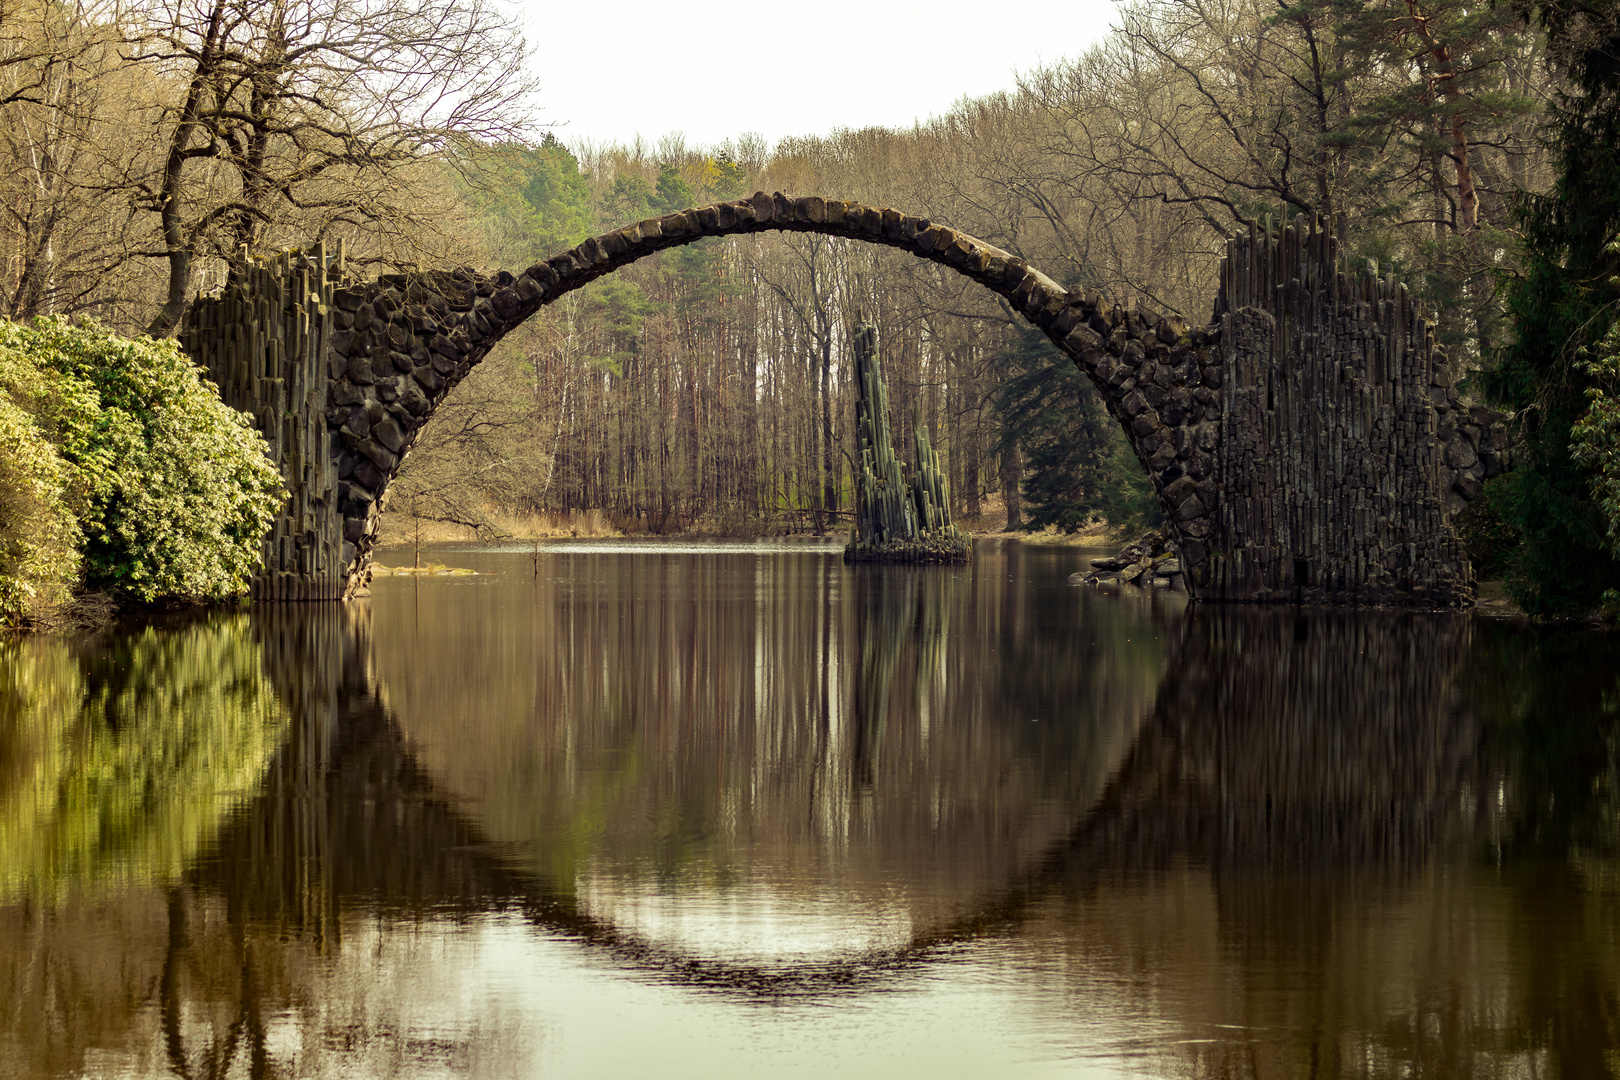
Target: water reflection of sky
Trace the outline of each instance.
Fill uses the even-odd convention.
[[[617,965],[561,936],[542,934],[516,916],[489,915],[468,926],[433,925],[356,939],[330,974],[322,997],[335,1002],[382,984],[388,965],[348,959],[384,956],[415,973],[418,990],[403,1010],[413,1018],[397,1035],[378,1024],[370,1044],[395,1042],[394,1053],[374,1054],[370,1067],[347,1054],[327,1061],[346,1075],[628,1077],[860,1076],[957,1078],[1138,1075],[1144,1050],[1158,1053],[1175,1032],[1143,1015],[1123,982],[1100,980],[1086,987],[1084,998],[1032,989],[1030,948],[1017,941],[988,942],[939,957],[936,963],[885,982],[871,993],[747,1003],[724,995],[699,993],[657,976],[627,977]],[[448,1045],[449,1069],[400,1050],[432,1041]],[[353,1010],[358,1015],[391,1015],[379,1001]]]
[[[585,914],[645,941],[664,943],[692,955],[725,962],[757,964],[772,967],[837,960],[875,952],[898,952],[907,946],[914,934],[903,894],[840,893],[826,889],[820,876],[798,882],[730,881],[721,886],[700,881],[686,881],[673,888],[650,875],[624,880],[587,871],[577,891]]]

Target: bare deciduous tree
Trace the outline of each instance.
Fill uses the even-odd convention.
[[[404,245],[432,223],[414,212],[404,175],[431,156],[452,166],[473,161],[472,148],[519,138],[531,122],[533,82],[523,67],[527,51],[505,12],[489,0],[165,0],[147,7],[129,43],[131,57],[176,88],[152,118],[166,149],[159,162],[138,162],[120,186],[134,193],[135,207],[158,219],[158,244],[145,253],[167,261],[167,298],[149,327],[157,335],[176,328],[190,298],[197,260],[212,257],[232,263],[278,238],[306,244],[345,229],[382,235]]]

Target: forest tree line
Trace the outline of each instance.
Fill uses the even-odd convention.
[[[1521,468],[1489,489],[1470,527],[1481,560],[1513,577],[1525,602],[1549,610],[1585,605],[1618,580],[1592,484],[1604,461],[1575,462],[1568,446],[1588,407],[1616,297],[1614,146],[1616,21],[1608,5],[1427,0],[1131,0],[1098,45],[1021,76],[1015,90],[969,101],[906,130],[846,130],[767,143],[744,132],[721,146],[692,146],[677,134],[621,146],[577,143],[538,122],[543,98],[509,12],[481,0],[353,5],[337,0],[167,0],[129,7],[27,2],[0,8],[0,314],[94,317],[121,331],[172,334],[192,297],[227,282],[246,257],[338,238],[365,272],[462,265],[515,268],[623,223],[761,189],[855,199],[944,221],[1019,255],[1062,282],[1207,319],[1224,236],[1253,224],[1315,214],[1337,231],[1345,257],[1397,274],[1432,314],[1469,390],[1520,410]],[[1144,475],[1083,377],[997,298],[939,268],[894,252],[822,236],[770,234],[706,242],[652,256],[561,301],[514,332],[447,402],[398,479],[391,508],[488,530],[499,512],[601,511],[627,531],[845,529],[852,504],[850,332],[859,319],[876,326],[902,446],[916,417],[933,429],[959,515],[974,519],[993,495],[1026,524],[1147,523],[1155,513]],[[1556,327],[1526,333],[1526,318],[1557,311]]]

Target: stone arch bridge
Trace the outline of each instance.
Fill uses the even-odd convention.
[[[1123,308],[1086,289],[1067,290],[1022,260],[981,240],[929,220],[851,202],[759,192],[746,199],[696,208],[622,227],[514,274],[432,273],[353,283],[324,248],[250,266],[239,284],[196,303],[180,341],[217,383],[226,402],[255,415],[292,493],[269,537],[253,595],[266,601],[349,598],[366,579],[387,486],[437,406],[506,333],[553,300],[646,255],[706,238],[771,230],[816,232],[895,247],[948,267],[994,291],[1058,345],[1089,376],[1150,474],[1193,595],[1204,600],[1455,607],[1472,602],[1474,577],[1452,519],[1502,465],[1507,440],[1501,417],[1458,399],[1446,357],[1402,284],[1345,268],[1332,237],[1310,222],[1229,239],[1212,321],[1199,326],[1140,307]]]

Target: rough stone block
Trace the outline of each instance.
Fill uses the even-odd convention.
[[[375,494],[380,494],[383,490],[385,483],[385,474],[367,457],[362,457],[357,458],[352,474],[353,480]]]
[[[340,429],[341,432],[351,434],[363,439],[369,432],[371,423],[367,407],[362,403],[351,408],[348,417]]]
[[[1444,455],[1446,463],[1453,469],[1464,469],[1474,465],[1478,459],[1475,449],[1461,432],[1452,435],[1445,445]],[[1468,497],[1473,498],[1471,493]]]
[[[430,398],[446,387],[445,379],[430,365],[414,368],[412,375],[413,379],[427,392]]]
[[[374,426],[371,431],[372,438],[392,453],[398,454],[405,442],[405,434],[393,418],[389,417]]]
[[[1197,483],[1189,477],[1183,476],[1164,488],[1162,495],[1165,505],[1177,507],[1196,494]]]
[[[522,306],[516,289],[500,291],[493,296],[490,302],[492,308],[503,324],[517,318]]]
[[[429,402],[426,393],[421,392],[421,383],[415,376],[415,371],[411,379],[400,387],[400,403],[411,416],[426,416],[433,408],[433,403]]]
[[[392,470],[398,460],[397,455],[382,446],[376,438],[363,440],[357,448],[358,452],[367,458],[379,468],[385,472]]]
[[[464,347],[450,335],[440,334],[434,337],[431,348],[434,353],[449,360],[453,366],[461,360],[464,355]]]
[[[1063,339],[1063,347],[1072,357],[1084,357],[1088,351],[1100,348],[1104,345],[1102,337],[1088,325],[1082,324],[1074,327]]]
[[[525,276],[531,278],[544,292],[549,293],[556,288],[561,280],[558,270],[550,264],[549,260],[536,263],[525,272]]]

